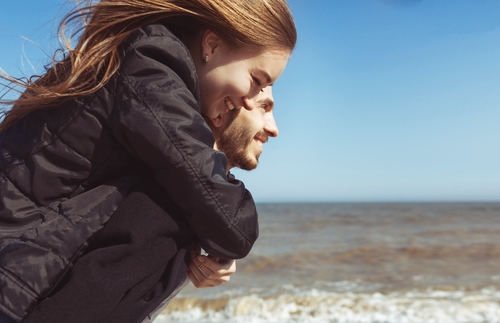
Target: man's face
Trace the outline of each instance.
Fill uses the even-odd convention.
[[[272,95],[272,87],[268,86],[259,94],[254,110],[247,110],[243,108],[233,110],[221,116],[222,120],[221,127],[211,127],[215,137],[215,148],[225,153],[229,163],[229,168],[236,167],[246,170],[251,170],[257,167],[259,157],[263,150],[263,145],[269,138],[278,136],[278,129],[273,114],[274,101]]]

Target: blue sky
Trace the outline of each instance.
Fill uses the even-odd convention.
[[[289,0],[297,25],[299,36],[297,47],[285,71],[274,87],[276,106],[275,115],[281,134],[265,145],[259,168],[251,172],[235,171],[236,176],[244,181],[258,202],[291,201],[500,201],[500,2],[491,0],[474,1],[470,0],[363,0],[355,1],[333,0]],[[34,74],[31,65],[39,72],[48,61],[48,55],[56,48],[55,29],[61,15],[62,0],[27,0],[3,3],[0,13],[0,68],[17,76]]]

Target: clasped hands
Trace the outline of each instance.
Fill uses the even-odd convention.
[[[191,261],[188,272],[188,277],[196,288],[202,288],[218,286],[230,280],[230,276],[236,272],[236,264],[235,260],[219,259],[209,255],[202,255],[198,252],[193,250],[191,253]]]

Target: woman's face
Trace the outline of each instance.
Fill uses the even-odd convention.
[[[283,71],[289,58],[289,52],[283,51],[253,51],[245,49],[231,49],[219,38],[213,32],[207,31],[203,37],[202,46],[202,55],[209,54],[206,63],[203,59],[195,60],[198,75],[200,82],[202,98],[202,111],[216,127],[220,124],[220,115],[235,108],[253,109],[257,97],[262,89],[274,83]]]

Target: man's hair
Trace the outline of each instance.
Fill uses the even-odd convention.
[[[297,36],[294,21],[286,0],[104,0],[94,3],[90,0],[82,0],[81,6],[68,14],[61,23],[58,30],[64,48],[62,60],[55,57],[62,52],[56,52],[51,65],[43,75],[21,80],[4,74],[0,76],[6,87],[15,90],[20,87],[25,90],[17,100],[1,100],[0,104],[12,105],[12,109],[4,113],[5,117],[0,126],[0,133],[9,127],[12,122],[34,110],[53,106],[65,100],[93,93],[105,85],[118,69],[121,61],[118,48],[128,35],[136,29],[151,23],[162,21],[177,35],[184,40],[188,40],[203,29],[210,29],[229,44],[235,47],[269,50],[283,50],[291,52],[295,47]],[[78,38],[75,48],[70,48],[73,38]]]

